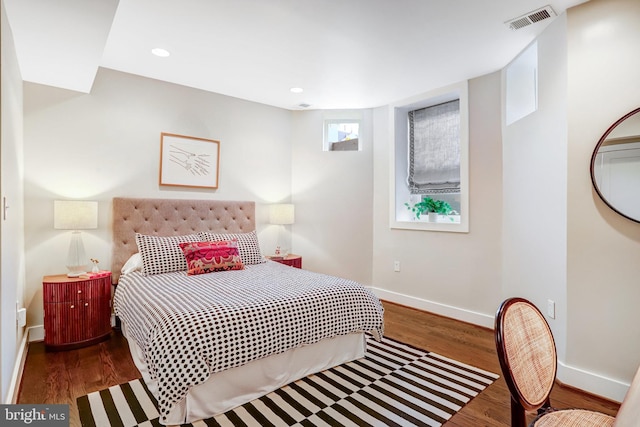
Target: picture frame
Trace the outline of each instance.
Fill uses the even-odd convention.
[[[161,132],[161,139],[159,185],[164,186],[173,186],[218,189],[220,141],[215,140]]]

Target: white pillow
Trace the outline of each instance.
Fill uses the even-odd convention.
[[[124,275],[136,271],[141,271],[143,266],[141,254],[139,252],[132,255],[123,266],[121,270],[121,274]]]

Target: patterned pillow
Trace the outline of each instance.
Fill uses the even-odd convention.
[[[236,240],[223,240],[224,241],[190,242],[182,243],[179,245],[183,252],[187,262],[187,274],[191,275],[208,273],[220,271],[237,270],[245,269],[238,251],[238,244]]]
[[[203,240],[196,234],[177,236],[152,236],[136,233],[136,242],[142,258],[142,275],[149,275],[159,274],[176,271],[182,271],[187,270],[187,264],[183,253],[178,244],[185,242],[195,242]]]
[[[238,244],[239,253],[245,265],[252,265],[266,262],[261,253],[256,232],[255,230],[247,233],[240,233],[228,234],[208,232],[202,232],[198,233],[202,240],[215,241],[228,240],[232,239],[237,240]]]

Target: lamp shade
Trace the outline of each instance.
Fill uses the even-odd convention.
[[[270,224],[286,225],[294,223],[294,204],[275,204],[270,206]]]
[[[95,201],[64,200],[66,201],[54,201],[54,229],[73,230],[67,259],[68,277],[77,277],[85,273],[85,270],[88,260],[86,256],[80,230],[97,228],[98,212],[98,203]]]
[[[54,229],[73,230],[96,229],[98,220],[98,205],[97,201],[57,200],[54,203]]]

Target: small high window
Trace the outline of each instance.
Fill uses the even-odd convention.
[[[323,147],[324,151],[360,151],[360,120],[348,119],[326,119],[324,122],[324,142]]]
[[[537,109],[538,57],[537,42],[534,42],[513,60],[506,68],[506,93],[505,118],[507,126],[536,111]]]

